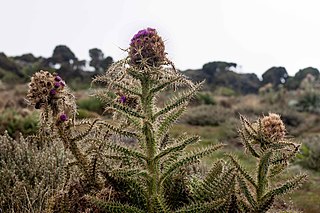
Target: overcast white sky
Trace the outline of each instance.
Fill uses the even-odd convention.
[[[224,61],[238,63],[241,72],[253,72],[260,75],[272,66],[285,66],[290,75],[309,65],[320,69],[320,1],[314,0],[194,0],[61,0],[0,0],[0,50],[11,56],[32,52],[35,56],[51,57],[55,45],[64,44],[71,48],[79,59],[89,59],[88,50],[95,47],[102,49],[106,56],[111,56],[116,60],[123,58],[126,54],[118,48],[127,48],[131,38],[138,30],[148,27],[156,28],[165,41],[169,57],[180,70],[201,68],[203,64],[212,61]]]

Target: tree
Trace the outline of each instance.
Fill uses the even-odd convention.
[[[204,65],[202,69],[203,72],[208,75],[207,82],[208,80],[208,83],[212,82],[213,79],[216,74],[227,70],[231,67],[235,67],[238,65],[235,63],[221,62],[217,61],[219,62],[210,62]]]
[[[1,53],[0,54],[0,68],[6,71],[10,71],[12,73],[10,74],[16,75],[20,77],[21,77],[25,76],[21,73],[20,68],[15,62],[15,61],[10,58],[8,58],[3,52]]]
[[[302,80],[309,74],[313,75],[316,78],[314,79],[318,79],[320,74],[319,75],[319,70],[315,68],[311,67],[306,67],[308,68],[301,69],[296,73],[294,77],[290,77],[287,82],[285,86],[287,86],[285,87],[291,90],[294,90],[298,88]]]
[[[104,54],[101,49],[95,48],[93,48],[89,50],[89,55],[91,59],[90,64],[89,62],[90,66],[91,66],[95,68],[95,72],[100,74],[106,70],[113,62],[113,61],[112,57],[108,56],[109,57],[104,58]]]
[[[73,62],[77,60],[76,56],[75,55],[71,50],[70,48],[64,45],[60,45],[56,46],[53,52],[52,58],[51,58],[53,63],[55,64],[58,63],[66,63],[70,64],[70,62]]]
[[[272,84],[275,89],[276,87],[277,89],[278,85],[283,84],[285,83],[288,77],[288,74],[285,68],[283,67],[272,67],[269,69],[262,75],[263,81],[262,80],[263,85],[270,83]]]

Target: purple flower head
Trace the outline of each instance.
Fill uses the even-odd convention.
[[[60,82],[55,82],[54,85],[55,88],[59,88],[60,86]]]
[[[50,91],[50,95],[55,95],[56,94],[56,90],[55,89],[51,89]]]
[[[127,99],[126,96],[123,95],[121,96],[119,101],[121,102],[119,103],[125,103]]]
[[[63,122],[67,120],[68,119],[67,115],[63,113],[64,114],[61,114],[59,118],[61,122],[62,121]]]
[[[146,37],[151,36],[155,34],[156,34],[156,30],[152,28],[149,28],[145,29],[138,31],[138,33],[134,35],[132,39],[131,38],[131,42],[130,46],[131,45],[140,38],[142,37]]]
[[[60,76],[56,76],[54,80],[58,82],[62,80]]]
[[[129,56],[131,60],[130,62],[132,65],[147,66],[145,65],[152,66],[159,66],[164,63],[166,59],[165,54],[165,46],[163,41],[161,37],[158,35],[156,30],[152,28],[148,28],[139,31],[135,34],[131,40],[129,51]]]

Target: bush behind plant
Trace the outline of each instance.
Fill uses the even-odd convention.
[[[55,194],[58,188],[62,187],[64,174],[65,173],[64,168],[67,162],[67,157],[63,150],[62,144],[60,140],[51,141],[46,144],[41,144],[45,141],[39,141],[39,143],[32,137],[13,139],[7,134],[3,134],[0,138],[0,212],[33,212],[37,213],[44,212],[48,203],[49,198],[54,194]]]

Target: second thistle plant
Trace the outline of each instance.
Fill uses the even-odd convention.
[[[296,176],[282,184],[278,183],[279,186],[275,187],[271,187],[271,181],[274,185],[275,178],[285,170],[297,153],[299,149],[299,145],[285,138],[286,130],[284,125],[278,114],[270,113],[262,118],[253,123],[249,122],[245,117],[240,116],[242,127],[239,132],[244,146],[249,154],[250,154],[257,160],[256,171],[253,175],[242,167],[234,155],[228,155],[232,162],[238,173],[237,178],[236,178],[240,193],[237,201],[241,210],[243,211],[248,212],[267,212],[272,206],[276,197],[287,193],[300,186],[304,181],[306,177],[304,174]]]

